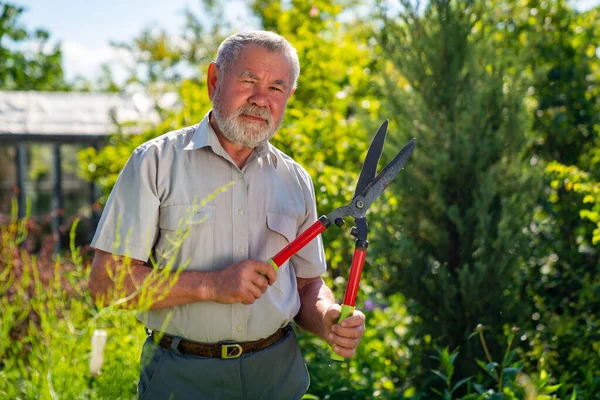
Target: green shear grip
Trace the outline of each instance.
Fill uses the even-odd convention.
[[[345,319],[353,315],[354,311],[355,311],[355,307],[344,304],[342,304],[342,307],[340,315],[338,320],[338,324],[342,322]],[[340,361],[338,362],[344,361],[344,358],[336,353],[332,350],[331,351],[331,359],[334,361]]]
[[[356,307],[343,304],[342,303],[342,307],[340,315],[338,321],[338,323],[340,323],[345,319],[353,315],[355,308]]]
[[[272,258],[266,261],[273,266],[276,271],[279,269],[279,266],[274,262]]]

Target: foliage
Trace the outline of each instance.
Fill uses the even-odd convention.
[[[0,89],[7,90],[64,90],[69,88],[64,80],[62,66],[62,53],[59,44],[49,45],[50,34],[42,29],[37,29],[33,32],[29,31],[21,24],[19,20],[25,8],[0,0],[0,61]]]
[[[136,394],[136,384],[139,377],[139,355],[145,336],[144,328],[134,319],[136,314],[149,308],[152,302],[164,298],[177,279],[181,270],[170,261],[160,270],[156,265],[146,280],[139,285],[134,293],[126,294],[123,282],[131,273],[127,259],[122,269],[108,273],[115,283],[115,289],[105,298],[94,302],[87,288],[89,277],[89,264],[75,245],[76,220],[71,229],[71,260],[32,255],[22,247],[29,233],[27,219],[18,220],[15,205],[12,218],[0,226],[0,283],[0,307],[2,311],[0,329],[0,398],[11,398],[133,398]],[[91,376],[88,368],[91,338],[95,330],[101,328],[108,331],[108,340],[102,376]],[[178,243],[189,234],[189,224],[182,220],[179,230],[172,237],[173,243]],[[174,246],[170,260],[175,259],[179,246]]]
[[[432,368],[430,356],[436,347],[460,348],[465,356],[456,360],[454,374],[459,380],[474,374],[477,366],[469,361],[481,355],[481,350],[470,343],[466,336],[479,324],[491,326],[518,323],[525,313],[515,307],[521,296],[517,284],[519,265],[526,250],[526,236],[521,232],[531,215],[533,191],[536,187],[535,174],[520,160],[519,153],[524,144],[521,77],[517,68],[518,54],[509,49],[488,46],[495,36],[494,25],[483,24],[487,3],[476,1],[431,1],[421,8],[409,1],[401,1],[399,6],[390,11],[381,3],[382,28],[378,32],[379,52],[386,59],[382,88],[405,140],[417,136],[417,150],[393,189],[402,206],[387,225],[388,233],[378,241],[383,247],[396,249],[396,255],[387,258],[391,274],[390,290],[399,290],[406,296],[410,313],[417,321],[410,332],[420,344],[417,360],[423,367],[417,385],[425,385],[425,373]],[[502,337],[493,333],[487,340],[492,352],[500,349]]]
[[[543,360],[544,366],[561,377],[561,382],[569,382],[584,393],[599,385],[600,372],[597,360],[600,355],[600,340],[597,334],[600,322],[598,318],[600,286],[596,277],[599,262],[598,221],[598,196],[600,185],[587,173],[574,166],[567,167],[557,162],[548,163],[545,179],[546,189],[544,193],[547,199],[538,209],[535,222],[529,227],[534,257],[529,260],[527,292],[535,302],[535,312],[531,315],[532,327],[530,335],[533,347],[531,353],[533,360]],[[570,384],[565,384],[564,389],[571,389]]]
[[[484,371],[484,375],[479,374],[475,377],[471,376],[463,379],[453,384],[452,378],[454,369],[454,364],[459,354],[458,348],[451,352],[446,346],[444,349],[436,348],[438,355],[432,357],[440,362],[440,370],[432,370],[431,372],[444,381],[446,386],[443,393],[433,387],[432,391],[442,399],[449,400],[457,398],[453,393],[463,385],[467,384],[467,394],[459,399],[464,400],[498,400],[502,399],[511,400],[525,399],[546,400],[553,398],[551,395],[557,391],[561,385],[549,385],[550,377],[544,369],[529,376],[523,372],[524,362],[516,360],[516,351],[513,344],[519,329],[513,327],[506,334],[507,346],[500,364],[494,360],[488,349],[484,334],[485,327],[479,325],[469,337],[478,337],[485,352],[486,361],[475,360],[478,366]],[[572,393],[571,399],[576,399],[576,393]]]
[[[458,354],[458,348],[451,352],[449,351],[448,346],[442,349],[436,348],[437,355],[431,356],[434,359],[438,360],[440,364],[440,370],[432,370],[431,372],[443,381],[446,386],[443,393],[439,390],[432,388],[431,390],[441,398],[450,400],[454,397],[454,393],[463,385],[470,381],[471,377],[464,378],[453,384],[454,364]]]
[[[528,136],[527,156],[532,164],[543,170],[542,189],[539,193],[534,219],[527,230],[530,240],[531,254],[525,268],[525,289],[534,306],[528,331],[532,346],[531,355],[534,363],[541,359],[545,367],[561,379],[560,395],[565,398],[574,387],[583,398],[590,398],[600,380],[600,371],[597,361],[600,354],[600,342],[597,335],[600,304],[597,299],[600,288],[595,277],[600,260],[600,228],[598,214],[598,196],[600,185],[600,159],[597,155],[600,142],[600,105],[598,80],[600,75],[596,44],[599,36],[598,23],[600,12],[597,8],[583,14],[573,11],[564,0],[547,1],[528,1],[525,8],[511,10],[508,14],[514,29],[513,35],[508,35],[507,40],[519,43],[528,50],[528,59],[523,64],[529,75],[528,94],[525,100],[532,117],[532,126]]]
[[[583,15],[577,13],[563,0],[543,1],[529,0],[524,7],[509,11],[510,19],[515,31],[506,39],[515,40],[529,51],[525,62],[530,76],[528,91],[533,120],[529,134],[530,142],[528,148],[529,153],[541,159],[557,161],[566,165],[591,166],[583,160],[592,148],[597,147],[599,136],[597,124],[600,120],[597,115],[598,103],[598,75],[594,76],[594,64],[598,65],[594,42],[600,33],[597,23],[600,15],[599,10],[593,10]]]

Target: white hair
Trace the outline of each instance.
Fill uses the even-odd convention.
[[[297,81],[300,71],[300,66],[298,56],[295,48],[283,37],[273,32],[256,30],[234,34],[226,38],[220,45],[217,52],[216,63],[222,73],[226,73],[229,67],[237,60],[240,50],[249,44],[253,44],[272,52],[287,54],[292,63],[292,76],[293,88],[297,87]]]

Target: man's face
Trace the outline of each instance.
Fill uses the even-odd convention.
[[[275,53],[254,45],[247,45],[240,51],[237,59],[229,68],[226,74],[219,73],[217,80],[215,90],[212,96],[214,116],[220,130],[227,139],[236,144],[252,148],[273,137],[282,121],[287,102],[293,92],[292,71],[292,64],[288,56],[282,53]]]

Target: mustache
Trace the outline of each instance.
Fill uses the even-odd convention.
[[[270,111],[266,108],[251,104],[247,104],[239,108],[235,116],[239,116],[243,114],[258,117],[266,120],[269,126],[272,125],[272,115]]]

